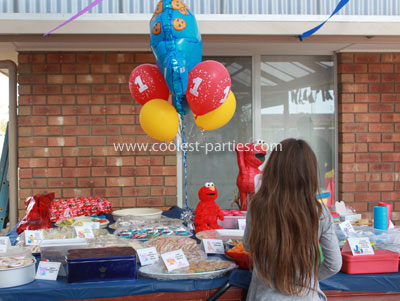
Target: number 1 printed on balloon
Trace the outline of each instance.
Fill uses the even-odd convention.
[[[223,100],[222,98],[220,102],[221,104],[225,102],[228,96],[230,91],[230,87],[228,86],[227,86],[224,91],[225,94]]]
[[[139,85],[139,92],[142,93],[148,89],[148,86],[144,84],[140,76],[137,76],[135,80],[135,84]]]
[[[190,88],[190,93],[195,96],[199,96],[198,90],[200,85],[201,84],[203,80],[199,77],[198,77],[194,79],[193,78],[194,87],[192,88]]]

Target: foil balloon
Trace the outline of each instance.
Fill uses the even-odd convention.
[[[161,0],[158,4],[154,14],[150,22],[150,29],[151,35],[150,44],[158,66],[166,81],[170,91],[179,101],[183,101],[188,84],[189,72],[202,60],[202,42],[201,37],[195,17],[189,10],[183,1],[179,0]]]

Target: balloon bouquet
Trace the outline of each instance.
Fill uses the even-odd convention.
[[[143,106],[140,112],[139,120],[144,132],[151,137],[157,140],[170,142],[175,138],[180,128],[182,139],[184,129],[183,120],[187,103],[193,112],[195,121],[200,130],[215,130],[227,124],[233,116],[236,108],[236,100],[231,88],[231,79],[228,71],[221,63],[214,61],[205,61],[201,62],[203,45],[195,17],[181,0],[161,0],[158,4],[150,22],[151,46],[157,65],[145,64],[136,67],[130,75],[129,84],[130,91],[134,99]],[[172,94],[172,103],[169,102],[169,94]],[[180,124],[179,115],[181,120],[181,128]]]

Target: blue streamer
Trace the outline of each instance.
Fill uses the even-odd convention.
[[[299,36],[300,41],[303,41],[303,39],[314,34],[317,31],[334,15],[342,9],[349,1],[350,0],[341,0],[333,12],[324,22],[310,30],[303,33]]]

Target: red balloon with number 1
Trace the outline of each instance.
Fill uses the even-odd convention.
[[[156,65],[148,64],[142,64],[134,69],[130,75],[129,82],[129,88],[132,96],[139,104],[143,105],[147,102],[153,99],[162,99],[168,101],[169,94],[169,90],[165,80],[163,76]]]
[[[203,115],[214,110],[223,104],[227,98],[231,89],[231,79],[228,71],[220,62],[208,60],[200,63],[193,68],[189,74],[189,84],[186,92],[186,96],[188,103],[192,110],[193,114],[198,115]]]

